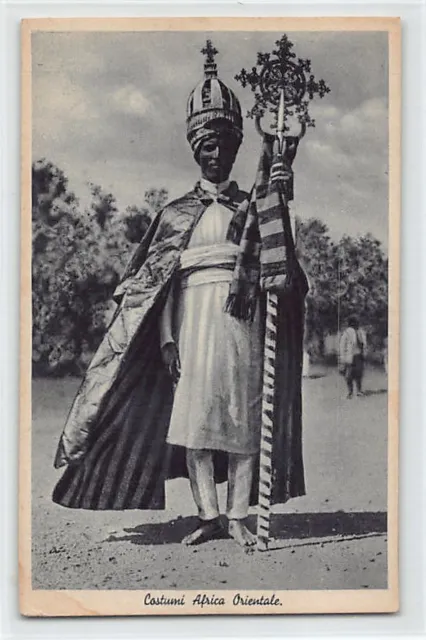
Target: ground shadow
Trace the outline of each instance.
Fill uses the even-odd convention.
[[[363,536],[370,534],[382,534],[387,532],[387,512],[354,512],[350,513],[339,511],[332,513],[276,514],[271,515],[271,538],[278,540],[320,538],[334,536],[338,537]],[[183,537],[191,532],[196,528],[198,521],[196,517],[181,517],[166,523],[144,524],[124,530],[127,535],[110,536],[107,542],[128,541],[138,545],[159,545],[175,543],[179,543]],[[256,527],[256,516],[249,516],[248,525],[253,532]],[[221,537],[226,538],[226,533]]]
[[[303,376],[304,379],[317,379],[321,378],[326,377],[327,374],[325,373],[317,373],[315,374],[314,374]]]
[[[364,392],[364,396],[369,396],[383,394],[385,394],[389,391],[386,389],[377,389],[375,390],[365,390]]]

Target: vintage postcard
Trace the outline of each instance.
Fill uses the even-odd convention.
[[[26,616],[254,614],[394,612],[398,610],[398,401],[400,156],[400,22],[398,18],[140,19],[33,19],[22,23],[22,263],[20,514],[20,608]]]

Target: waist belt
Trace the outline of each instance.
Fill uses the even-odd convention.
[[[180,287],[183,288],[205,284],[219,282],[229,282],[232,280],[235,263],[228,262],[230,263],[226,263],[211,265],[206,265],[189,267],[178,272]]]

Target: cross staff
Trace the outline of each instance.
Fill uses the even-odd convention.
[[[272,484],[273,480],[272,457],[274,405],[275,381],[275,369],[277,326],[278,297],[275,292],[267,291],[266,325],[264,353],[261,438],[259,476],[259,489],[257,527],[257,549],[262,552],[268,549],[269,540]],[[277,122],[278,156],[282,159],[284,137],[285,115],[285,103],[284,88],[280,92],[280,98]],[[279,185],[282,172],[282,162],[271,167],[271,180],[277,180]],[[285,194],[283,189],[283,199]]]
[[[292,197],[291,188],[287,190],[285,185],[286,173],[286,165],[291,165],[296,152],[298,141],[304,136],[307,127],[315,127],[315,122],[309,115],[309,101],[317,94],[321,98],[330,90],[323,80],[316,81],[311,73],[311,61],[299,58],[295,62],[296,54],[292,51],[293,45],[285,34],[276,43],[276,48],[270,53],[258,53],[256,66],[249,72],[244,69],[235,77],[244,87],[249,85],[255,96],[255,105],[246,115],[255,119],[256,128],[261,137],[266,136],[259,123],[267,110],[276,115],[276,141],[278,153],[270,173],[270,181],[278,184],[280,201],[288,218],[287,203]],[[275,377],[277,330],[278,296],[274,291],[267,291],[267,306],[264,356],[262,411],[257,532],[257,550],[267,550],[269,542],[271,503],[273,484],[273,457]],[[300,126],[300,134],[292,139],[296,142],[292,153],[288,154],[285,143],[285,131],[289,130],[285,118],[295,116]],[[307,93],[310,100],[304,99]]]

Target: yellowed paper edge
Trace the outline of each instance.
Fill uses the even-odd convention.
[[[279,18],[119,18],[26,19],[22,21],[21,180],[21,309],[20,332],[20,440],[19,483],[19,568],[20,612],[28,616],[65,616],[166,615],[262,614],[363,613],[395,612],[399,610],[398,567],[398,449],[399,385],[400,215],[401,179],[400,155],[401,147],[401,31],[399,18]],[[388,406],[388,590],[292,591],[274,592],[281,604],[274,606],[233,604],[237,591],[201,591],[207,595],[224,598],[225,604],[195,609],[191,602],[197,591],[160,591],[167,598],[187,594],[185,605],[177,608],[145,604],[146,591],[33,590],[31,583],[31,33],[35,31],[136,31],[142,30],[209,30],[236,31],[253,30],[276,31],[389,31],[389,297],[389,383]],[[268,593],[250,590],[250,597],[255,598]]]

